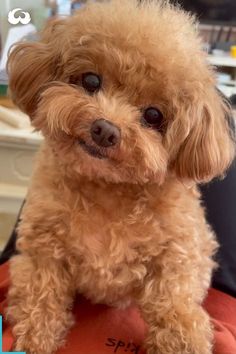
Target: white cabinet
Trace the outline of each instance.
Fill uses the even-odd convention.
[[[16,218],[18,212],[27,192],[27,188],[32,171],[35,154],[43,138],[37,133],[32,133],[32,128],[22,129],[11,128],[7,125],[1,122],[0,125],[0,250],[2,247],[9,235]]]

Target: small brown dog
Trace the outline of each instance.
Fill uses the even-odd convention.
[[[73,323],[71,309],[76,292],[80,292],[93,301],[119,306],[133,301],[137,304],[149,327],[146,345],[148,354],[212,354],[212,330],[208,316],[201,306],[209,285],[214,264],[212,257],[217,246],[214,235],[206,222],[196,182],[208,181],[226,170],[234,157],[234,146],[225,117],[228,109],[215,88],[214,73],[208,65],[195,29],[194,20],[188,14],[164,1],[147,1],[141,4],[134,0],[113,0],[102,3],[92,3],[82,9],[73,17],[52,22],[44,32],[39,43],[19,43],[12,52],[9,61],[10,86],[15,103],[31,117],[33,126],[44,134],[45,140],[37,162],[19,230],[17,246],[19,253],[11,262],[12,285],[9,292],[8,318],[12,321],[16,350],[24,350],[29,354],[51,354],[62,344],[66,333]]]

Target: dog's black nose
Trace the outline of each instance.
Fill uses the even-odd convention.
[[[98,145],[102,147],[108,147],[113,146],[119,144],[121,136],[119,128],[109,121],[104,119],[98,119],[92,123],[91,130],[91,135],[94,142]]]

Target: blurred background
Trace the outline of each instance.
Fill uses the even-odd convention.
[[[6,71],[7,53],[12,44],[22,39],[37,40],[38,34],[45,24],[56,16],[69,16],[75,11],[80,11],[81,7],[85,5],[86,0],[0,0],[0,251],[9,237],[16,219],[19,210],[26,195],[32,171],[34,156],[42,141],[41,135],[32,131],[29,122],[29,118],[14,106],[7,94],[8,84],[8,79]],[[200,22],[199,28],[203,41],[203,48],[207,53],[207,60],[217,68],[217,75],[218,87],[229,99],[234,110],[236,105],[236,0],[179,0],[180,4],[188,11],[195,13]]]

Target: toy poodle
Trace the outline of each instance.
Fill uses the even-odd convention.
[[[235,149],[226,117],[230,109],[215,88],[215,75],[201,49],[201,42],[197,33],[195,19],[167,1],[110,0],[96,3],[91,2],[71,17],[55,20],[49,23],[37,43],[23,42],[16,45],[11,52],[8,67],[12,97],[17,106],[29,115],[35,129],[42,132],[44,139],[37,160],[18,232],[17,248],[18,254],[11,260],[10,271],[12,284],[9,291],[7,315],[13,326],[15,349],[32,354],[51,354],[65,342],[65,335],[73,324],[72,307],[77,291],[95,303],[103,303],[113,306],[124,306],[131,302],[137,305],[148,326],[147,336],[144,344],[148,354],[212,354],[212,329],[208,315],[201,306],[208,289],[215,264],[212,258],[217,247],[215,236],[205,219],[197,183],[209,181],[216,176],[221,176],[233,160]]]

